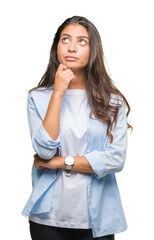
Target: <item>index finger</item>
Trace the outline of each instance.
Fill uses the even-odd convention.
[[[67,69],[66,65],[60,64],[59,63],[58,70],[60,72]]]

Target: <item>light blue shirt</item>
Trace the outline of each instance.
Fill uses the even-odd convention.
[[[87,147],[86,152],[84,155],[93,169],[94,173],[88,173],[87,176],[88,206],[89,214],[93,233],[93,237],[98,237],[118,233],[127,229],[127,225],[124,214],[121,202],[118,188],[115,176],[115,173],[121,171],[123,168],[126,157],[127,141],[127,122],[124,104],[120,107],[116,127],[112,129],[113,138],[113,142],[111,145],[107,133],[107,125],[98,120],[92,115],[93,119],[89,118],[90,110],[88,102],[86,108],[87,128]],[[36,153],[43,159],[51,159],[54,155],[58,156],[61,148],[61,132],[65,106],[65,99],[66,95],[64,95],[62,103],[60,119],[60,129],[58,138],[54,142],[42,125],[43,120],[45,117],[50,99],[54,88],[50,87],[49,89],[42,91],[32,91],[28,96],[27,111],[28,109],[28,120],[32,142],[32,145]],[[50,212],[52,202],[53,190],[53,184],[60,173],[61,169],[36,169],[33,164],[32,173],[32,183],[33,189],[28,201],[23,210],[22,213],[25,217],[28,217],[30,213],[35,214],[46,212]],[[112,104],[116,104],[115,96],[112,94],[111,101]]]

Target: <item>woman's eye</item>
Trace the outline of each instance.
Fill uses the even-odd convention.
[[[69,39],[68,38],[64,38],[63,37],[62,42],[68,43],[69,41]]]
[[[86,43],[86,41],[82,39],[81,41],[80,39],[80,43],[83,45],[87,44]]]

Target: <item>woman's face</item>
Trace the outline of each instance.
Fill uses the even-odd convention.
[[[64,28],[62,32],[61,33],[57,48],[57,53],[58,59],[60,63],[66,65],[68,69],[69,68],[74,72],[78,72],[83,70],[87,65],[89,60],[90,52],[89,38],[87,30],[85,27],[79,24],[71,24]]]

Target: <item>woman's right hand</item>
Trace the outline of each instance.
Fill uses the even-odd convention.
[[[63,97],[67,89],[69,84],[71,81],[75,81],[76,80],[76,76],[74,74],[71,69],[67,69],[66,65],[60,64],[55,75],[54,90],[53,94],[54,93],[57,94],[61,97]]]

